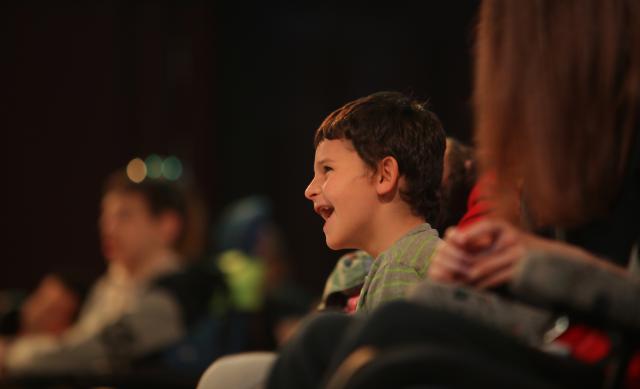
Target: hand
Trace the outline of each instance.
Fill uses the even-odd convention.
[[[456,230],[450,227],[445,234],[445,239],[439,243],[429,266],[427,274],[430,279],[440,282],[449,283],[460,283],[465,284],[469,270],[473,262],[473,258],[464,249],[449,241],[447,237]]]
[[[479,289],[490,289],[507,283],[512,279],[516,266],[524,257],[526,253],[534,244],[536,238],[521,231],[512,225],[502,220],[483,220],[460,232],[455,238],[464,245],[475,252],[474,260],[467,275],[467,283]]]
[[[515,266],[525,254],[530,238],[515,227],[501,220],[487,219],[474,224],[464,229],[451,228],[446,232],[444,240],[437,249],[429,269],[428,274],[431,279],[442,282],[458,282],[482,289],[495,287],[505,283],[511,279]]]
[[[453,228],[448,230],[436,252],[428,273],[429,277],[437,281],[446,282],[458,282],[481,289],[493,288],[509,282],[513,277],[517,265],[529,250],[542,251],[554,255],[581,261],[586,261],[618,274],[625,274],[626,270],[594,255],[577,246],[558,241],[541,238],[522,231],[505,221],[493,219],[486,219],[478,222],[464,229]]]

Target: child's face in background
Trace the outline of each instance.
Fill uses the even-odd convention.
[[[157,219],[151,214],[146,200],[143,195],[133,192],[114,191],[106,194],[102,202],[102,210],[99,224],[103,253],[107,260],[119,262],[126,266],[134,263],[161,245],[160,233]]]
[[[80,304],[79,297],[61,281],[55,276],[49,275],[42,280],[38,287],[26,300],[21,309],[21,327],[20,329],[23,334],[33,334],[60,335],[72,325]]]
[[[359,156],[349,140],[340,139],[336,140],[323,140],[316,149],[314,168],[314,177],[305,192],[305,196],[314,203],[314,210],[326,221],[323,228],[327,244],[331,249],[362,248],[372,236],[373,212],[378,201],[373,172]]]

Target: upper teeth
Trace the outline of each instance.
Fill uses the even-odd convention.
[[[321,206],[323,207],[319,207],[318,210],[324,217],[328,217],[331,213],[332,212],[332,208],[327,206]]]

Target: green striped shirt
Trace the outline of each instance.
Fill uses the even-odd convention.
[[[409,231],[409,232],[376,258],[364,282],[357,307],[357,311],[368,312],[386,302],[405,297],[408,288],[425,278],[427,270],[439,239],[436,231],[427,222]]]

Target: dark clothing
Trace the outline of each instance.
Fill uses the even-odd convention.
[[[635,140],[630,151],[630,158],[627,168],[626,174],[618,195],[614,200],[614,205],[608,214],[603,217],[598,218],[580,227],[572,229],[566,231],[566,241],[570,243],[581,247],[595,254],[612,261],[623,267],[628,266],[629,254],[635,242],[640,236],[640,129],[635,133]]]
[[[490,378],[495,387],[508,387],[517,382],[528,382],[531,387],[544,387],[555,386],[569,388],[587,388],[600,386],[602,381],[601,371],[575,362],[538,351],[503,333],[468,320],[461,320],[459,316],[403,301],[398,301],[387,304],[374,312],[365,321],[363,316],[350,317],[338,314],[325,314],[310,318],[299,334],[283,350],[271,373],[267,388],[307,388],[322,387],[346,358],[360,346],[373,346],[382,354],[404,347],[442,348],[449,350],[457,350],[463,365],[467,354],[484,356],[484,360],[498,373],[488,378],[478,371],[475,377],[467,371],[461,376],[452,371],[442,374],[437,371],[424,371],[414,372],[428,383],[438,384],[455,383],[459,385],[482,387],[479,383]],[[408,377],[395,377],[398,381]],[[435,378],[430,382],[431,374]]]
[[[357,323],[361,316],[353,316],[342,313],[332,312],[325,312],[312,315],[307,318],[293,339],[288,342],[277,360],[270,374],[267,384],[267,388],[279,389],[294,388],[311,388],[318,387],[330,364],[331,359],[342,342],[350,324]]]
[[[222,275],[217,269],[211,269],[200,264],[196,264],[178,272],[161,277],[152,284],[168,292],[177,301],[181,311],[183,323],[186,328],[190,328],[202,318],[209,310],[212,297],[214,294],[220,298],[227,299],[228,291]]]

